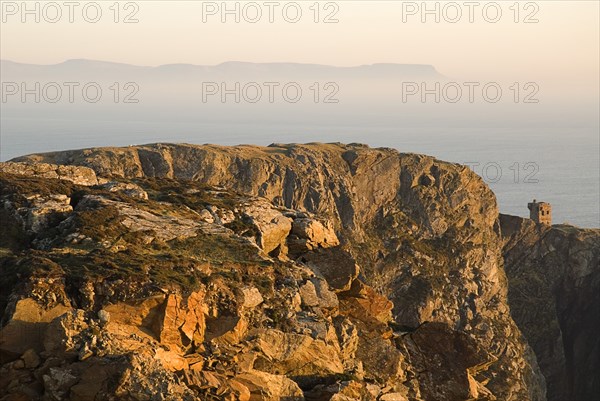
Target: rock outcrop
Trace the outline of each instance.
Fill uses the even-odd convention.
[[[27,349],[4,346],[3,375],[10,388],[6,393],[77,399],[150,399],[152,394],[161,394],[164,399],[206,399],[409,400],[545,400],[545,384],[535,358],[509,311],[496,199],[484,182],[467,168],[428,157],[360,145],[312,144],[234,147],[166,145],[81,150],[23,157],[18,162],[88,167],[95,172],[99,185],[83,186],[70,181],[40,178],[26,169],[2,175],[2,216],[10,223],[3,230],[3,286],[10,295],[2,299],[4,330],[12,326],[18,300],[29,299],[44,311],[53,304],[66,309],[60,316],[46,317],[42,324],[63,329],[45,330],[38,340],[43,344],[60,344],[40,350],[38,368],[19,369]],[[71,209],[57,214],[38,231],[30,230],[22,217],[32,207],[29,198],[37,194],[68,197]],[[90,371],[104,378],[88,385]],[[65,294],[52,302],[49,293]]]
[[[64,165],[60,165],[44,163],[19,163],[8,162],[4,163],[0,163],[0,171],[9,174],[13,174],[24,175],[32,177],[60,179],[72,182],[79,185],[89,186],[90,185],[97,185],[99,182],[93,169],[79,166]]]
[[[94,186],[79,186],[67,180],[41,179],[24,171],[19,175],[0,174],[3,219],[2,256],[2,327],[0,331],[0,394],[4,399],[83,400],[115,399],[132,400],[164,399],[175,400],[211,399],[254,400],[305,399],[305,393],[320,394],[326,387],[330,398],[337,394],[335,383],[352,384],[361,394],[366,392],[366,381],[378,380],[370,389],[383,395],[406,388],[397,380],[406,373],[399,366],[384,375],[365,358],[365,366],[356,357],[358,351],[369,358],[374,349],[395,350],[390,340],[391,329],[381,322],[378,332],[367,326],[370,312],[342,314],[338,294],[345,291],[342,302],[350,303],[358,295],[357,305],[368,304],[368,299],[384,299],[386,322],[391,319],[391,302],[359,282],[357,262],[340,246],[336,234],[311,214],[275,206],[266,200],[192,182],[146,179],[131,183],[110,182]],[[57,211],[34,231],[25,218],[41,197],[68,200],[69,209]],[[308,239],[312,245],[298,248],[302,257],[295,261],[287,252],[289,240]],[[355,324],[363,324],[371,339],[364,345],[359,344]],[[345,262],[338,280],[333,255]],[[297,219],[300,227],[318,229],[292,230]],[[361,293],[349,291],[353,284],[363,289]]]
[[[600,381],[596,374],[600,369],[600,272],[600,229],[581,229],[566,225],[549,226],[536,224],[531,220],[502,214],[500,218],[504,242],[505,267],[509,281],[509,301],[513,317],[523,332],[535,352],[541,369],[546,379],[549,401],[575,400],[597,400],[600,393]]]

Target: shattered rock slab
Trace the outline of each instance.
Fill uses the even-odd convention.
[[[169,241],[175,239],[183,239],[196,236],[199,228],[200,224],[190,219],[179,217],[165,216],[163,215],[159,216],[138,208],[133,207],[127,203],[110,200],[100,196],[94,195],[86,195],[82,199],[77,208],[83,208],[88,207],[93,208],[109,206],[113,206],[117,208],[122,217],[121,224],[133,232],[142,231],[152,231],[154,236],[160,240],[165,241]]]
[[[0,165],[0,172],[11,174],[20,175],[43,178],[51,178],[70,181],[75,184],[87,186],[98,185],[98,180],[95,172],[91,168],[79,166],[72,166],[43,163],[13,162],[2,162]]]

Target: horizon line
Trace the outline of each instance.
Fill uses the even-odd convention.
[[[182,63],[170,63],[154,65],[145,65],[133,64],[116,61],[109,61],[98,59],[77,58],[67,59],[61,62],[50,64],[42,64],[16,61],[9,59],[0,58],[0,62],[7,62],[15,64],[41,66],[49,67],[61,65],[74,62],[90,62],[110,64],[143,68],[157,68],[171,66],[213,67],[217,67],[229,64],[271,65],[283,65],[287,64],[291,65],[310,66],[328,67],[337,68],[355,68],[379,66],[410,66],[429,67],[437,72],[436,68],[433,64],[411,63],[402,63],[380,62],[348,66],[341,66],[329,64],[302,62],[275,61],[259,62],[232,60],[224,61],[217,64],[204,64]]]

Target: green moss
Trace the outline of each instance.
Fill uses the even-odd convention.
[[[257,249],[249,243],[239,238],[216,235],[212,235],[198,232],[197,236],[188,238],[182,241],[172,241],[171,245],[171,249],[179,254],[205,261],[209,261],[217,265],[229,262],[247,262],[254,263],[262,261],[258,254]]]
[[[113,206],[105,206],[97,209],[79,211],[75,216],[74,221],[74,225],[80,233],[98,241],[109,238],[114,238],[126,233],[127,229],[119,223],[122,219],[117,208]]]
[[[235,206],[240,195],[231,191],[216,191],[211,187],[196,181],[167,179],[163,178],[158,179],[154,178],[143,178],[134,180],[134,182],[145,190],[148,194],[150,200],[157,201],[166,201],[178,205],[183,205],[195,210],[201,210],[211,205],[221,208],[231,209]]]
[[[25,196],[34,195],[38,194],[42,196],[46,196],[54,194],[64,194],[68,196],[72,193],[76,185],[69,182],[56,179],[42,178],[13,175],[4,173],[0,173],[0,196],[18,194]]]
[[[50,230],[41,234],[37,238],[58,239],[53,242],[54,247],[40,253],[62,269],[61,272],[74,295],[85,280],[119,280],[158,287],[179,287],[184,292],[192,291],[214,279],[224,280],[235,287],[243,283],[253,284],[265,294],[273,292],[273,268],[271,262],[263,260],[255,246],[245,239],[235,236],[207,234],[199,231],[196,236],[181,240],[177,239],[167,242],[156,240],[147,245],[147,238],[152,232],[131,232],[121,224],[122,219],[117,206],[108,205],[86,208],[76,207],[86,195],[98,195],[116,201],[128,203],[137,208],[156,214],[168,214],[180,217],[198,217],[187,208],[199,210],[209,205],[230,209],[236,206],[242,196],[226,191],[214,191],[209,187],[193,182],[186,182],[163,179],[142,179],[134,181],[149,193],[149,200],[133,199],[117,192],[111,192],[98,187],[84,187],[57,180],[26,177],[0,176],[2,180],[1,194],[26,202],[21,194],[64,194],[71,197],[71,203],[77,210],[71,216],[69,226]],[[0,244],[2,250],[3,275],[2,290],[7,298],[13,290],[16,282],[23,282],[25,270],[20,266],[26,252],[33,253],[29,239],[20,229],[16,221],[1,225],[2,238]],[[256,236],[253,226],[248,221],[236,220],[228,226],[241,235]],[[93,239],[76,244],[65,244],[63,239],[71,233],[78,233]],[[3,223],[11,218],[6,212],[2,212]],[[208,275],[208,271],[212,272],[212,278]]]

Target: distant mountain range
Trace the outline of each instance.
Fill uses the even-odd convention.
[[[89,137],[93,142],[84,142],[81,146],[140,143],[149,142],[149,135],[158,140],[184,141],[191,136],[209,137],[212,142],[238,143],[241,137],[257,142],[263,137],[266,144],[291,132],[320,136],[325,127],[336,127],[337,132],[359,131],[372,132],[382,127],[389,132],[405,130],[409,132],[447,132],[450,127],[495,133],[498,127],[533,127],[541,131],[574,122],[593,121],[597,107],[581,98],[566,104],[562,92],[553,101],[542,86],[536,94],[522,82],[519,101],[515,102],[514,82],[492,83],[501,86],[500,91],[484,91],[487,82],[479,82],[473,91],[474,101],[469,101],[469,91],[462,79],[445,77],[430,64],[374,64],[349,67],[294,63],[256,63],[232,61],[210,66],[186,64],[170,64],[152,67],[92,60],[75,59],[52,65],[29,64],[0,60],[2,141],[4,155],[19,155],[17,148],[42,149],[36,145],[46,143],[49,137],[64,144],[58,148],[75,147],[74,141]],[[523,103],[528,95],[541,99],[539,103]],[[486,99],[496,93],[503,95],[497,102]],[[287,141],[296,141],[296,136],[289,136]],[[112,140],[98,140],[110,135]]]
[[[174,76],[179,79],[207,75],[241,78],[247,76],[277,79],[282,77],[299,79],[327,77],[331,78],[360,79],[427,78],[443,78],[432,65],[420,64],[403,64],[381,63],[348,67],[340,67],[317,64],[291,63],[278,62],[268,63],[256,63],[231,61],[212,66],[208,66],[188,64],[169,64],[153,67],[84,59],[72,59],[61,63],[49,65],[29,64],[0,59],[1,73],[2,77],[24,76],[31,77],[41,74],[54,74],[75,76],[93,74],[97,74],[98,79],[113,74],[139,74],[143,77],[153,76],[157,77]]]
[[[432,65],[394,64],[376,64],[351,67],[339,67],[315,64],[227,62],[212,66],[185,64],[171,64],[151,67],[101,61],[77,59],[51,65],[25,64],[2,59],[0,66],[0,77],[3,83],[3,118],[93,119],[151,121],[155,120],[184,122],[195,121],[219,123],[237,121],[241,123],[257,119],[286,123],[302,121],[350,121],[352,116],[378,114],[394,115],[401,103],[402,86],[404,82],[440,81],[445,79]],[[38,100],[33,94],[23,95],[26,90],[38,91]],[[423,106],[417,101],[417,107]]]

